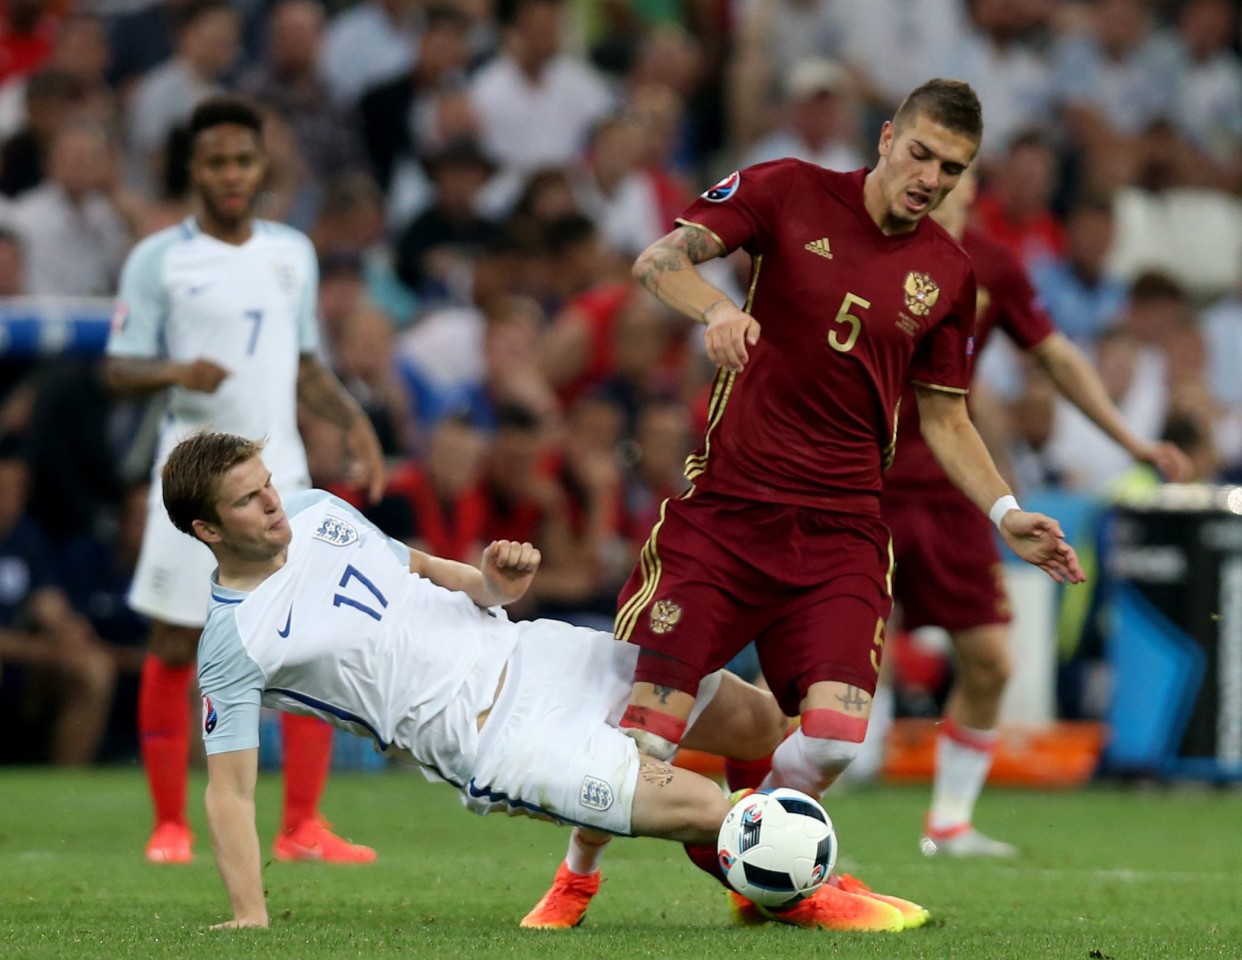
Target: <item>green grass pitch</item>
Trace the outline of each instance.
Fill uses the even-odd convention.
[[[928,862],[915,849],[927,789],[883,787],[829,795],[826,803],[842,838],[842,866],[879,888],[929,905],[936,919],[925,929],[894,935],[837,935],[773,926],[740,930],[728,926],[723,893],[690,865],[677,845],[647,840],[614,842],[605,865],[606,882],[582,927],[568,932],[522,931],[516,923],[542,893],[563,853],[567,832],[539,822],[466,814],[451,789],[406,772],[333,777],[324,808],[343,834],[378,847],[380,862],[363,868],[267,863],[265,877],[273,923],[268,931],[215,932],[205,928],[226,917],[227,902],[215,872],[203,821],[201,776],[190,783],[198,858],[189,867],[153,867],[140,859],[149,819],[144,784],[137,769],[66,773],[39,770],[0,770],[0,958],[166,958],[170,960],[265,958],[580,958],[946,958],[1118,960],[1242,957],[1242,795],[1237,791],[1119,791],[1101,788],[1062,794],[992,790],[978,811],[981,826],[1024,847],[1026,856],[1014,863]],[[261,838],[269,850],[279,803],[280,778],[264,774],[258,797]]]

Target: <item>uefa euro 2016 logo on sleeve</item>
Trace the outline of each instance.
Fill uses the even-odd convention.
[[[735,194],[740,184],[740,172],[735,171],[701,195],[704,199],[714,202],[722,202],[727,200]]]
[[[217,726],[218,720],[218,714],[209,696],[202,696],[203,714],[203,728],[205,734],[211,734]]]
[[[345,546],[354,542],[358,539],[358,533],[355,527],[348,522],[332,515],[328,515],[323,518],[320,526],[314,534],[314,538],[336,546]]]

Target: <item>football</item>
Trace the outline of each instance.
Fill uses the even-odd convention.
[[[771,907],[792,905],[810,895],[826,881],[836,861],[837,841],[832,823],[819,801],[794,789],[776,788],[755,792],[737,801],[723,822],[718,837],[719,867],[731,887],[755,903]]]

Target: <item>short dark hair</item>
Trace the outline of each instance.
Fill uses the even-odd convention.
[[[1186,299],[1184,288],[1174,278],[1165,273],[1154,270],[1148,270],[1140,273],[1133,281],[1130,292],[1130,303],[1147,303],[1170,300],[1182,302]]]
[[[593,221],[580,213],[562,215],[546,225],[544,229],[544,237],[548,252],[554,256],[560,256],[571,248],[595,238],[599,233]]]
[[[233,125],[245,127],[253,131],[258,139],[262,137],[263,119],[261,111],[253,102],[246,98],[232,95],[219,95],[207,98],[198,104],[191,115],[188,125],[191,149],[201,132],[223,125]]]
[[[193,435],[180,442],[171,452],[161,471],[162,492],[165,509],[174,526],[183,533],[195,537],[192,523],[196,520],[219,523],[219,515],[216,506],[221,478],[233,467],[260,454],[265,444],[263,440],[255,441],[232,434],[205,431]]]
[[[423,15],[423,33],[444,27],[466,34],[472,27],[472,22],[469,16],[458,7],[439,2],[431,5],[426,8]]]
[[[26,102],[42,100],[58,100],[66,102],[75,103],[83,99],[86,93],[85,85],[79,77],[54,68],[47,68],[32,74],[27,81],[24,97]]]
[[[1015,134],[1009,141],[1007,152],[1012,155],[1024,150],[1037,150],[1055,155],[1055,149],[1054,142],[1049,132],[1041,127],[1028,127]]]
[[[497,20],[504,27],[512,26],[526,7],[535,5],[540,3],[561,5],[562,0],[499,0],[497,7]]]
[[[1175,446],[1183,452],[1188,454],[1205,445],[1209,438],[1203,429],[1201,423],[1189,414],[1174,412],[1169,414],[1163,427],[1160,439]]]
[[[909,93],[894,115],[893,124],[899,129],[920,114],[948,129],[968,136],[977,141],[981,140],[983,131],[982,109],[976,93],[967,82],[945,78],[934,78],[921,85]]]
[[[541,428],[542,422],[539,415],[523,404],[512,402],[507,402],[498,406],[495,411],[495,427],[497,431],[510,430],[522,432],[536,432]]]
[[[181,7],[175,18],[175,26],[178,31],[186,29],[202,18],[216,12],[225,12],[240,16],[226,0],[192,0]]]
[[[1078,193],[1074,198],[1067,213],[1067,221],[1078,215],[1092,213],[1105,215],[1111,218],[1114,214],[1114,208],[1112,199],[1107,193],[1096,190],[1085,190]]]

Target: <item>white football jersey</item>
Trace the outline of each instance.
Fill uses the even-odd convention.
[[[502,671],[517,643],[518,625],[475,605],[465,594],[445,589],[409,572],[409,549],[388,537],[345,502],[323,491],[313,490],[288,497],[285,506],[293,535],[284,566],[248,594],[212,583],[212,601],[198,650],[198,674],[203,700],[203,737],[209,755],[258,747],[260,704],[322,718],[342,730],[371,737],[381,752],[414,761],[459,787],[469,780],[478,749],[477,715],[491,706]]]
[[[305,453],[296,427],[296,381],[300,355],[318,350],[316,312],[318,273],[316,254],[309,238],[290,226],[255,220],[252,238],[238,246],[205,235],[191,218],[141,241],[129,255],[122,273],[118,306],[106,352],[110,357],[167,358],[177,362],[212,359],[230,372],[214,394],[200,393],[171,387],[156,460],[157,471],[177,441],[205,427],[257,439],[267,437],[264,459],[281,490],[309,486]]]

